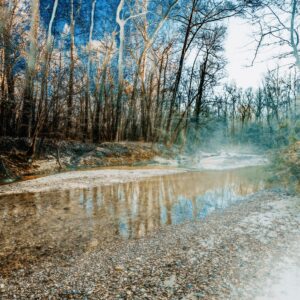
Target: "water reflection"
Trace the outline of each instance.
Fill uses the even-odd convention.
[[[205,218],[208,214],[217,209],[223,209],[234,202],[242,200],[246,196],[264,187],[264,176],[263,167],[252,167],[243,169],[214,172],[194,172],[153,178],[139,182],[134,182],[109,186],[103,186],[87,190],[73,190],[58,192],[34,194],[28,194],[0,197],[0,258],[21,252],[30,255],[40,255],[41,249],[60,253],[64,250],[85,250],[89,243],[93,245],[118,236],[125,238],[138,238],[164,225],[181,223]],[[39,254],[34,253],[33,249],[39,249]]]

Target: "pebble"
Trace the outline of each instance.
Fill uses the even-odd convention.
[[[4,285],[0,284],[0,291],[5,288],[4,296],[0,294],[3,299],[19,299],[29,299],[34,292],[34,299],[49,299],[49,290],[53,299],[84,297],[91,299],[120,299],[185,299],[189,300],[210,299],[246,299],[245,295],[249,296],[249,291],[254,293],[259,289],[247,283],[254,281],[262,281],[260,272],[268,273],[268,269],[264,270],[261,263],[267,257],[274,258],[274,252],[284,249],[285,254],[289,250],[288,236],[299,224],[295,216],[290,220],[285,220],[282,227],[278,227],[278,236],[274,236],[274,243],[271,238],[269,243],[262,244],[256,237],[269,232],[268,225],[260,224],[258,219],[251,219],[252,214],[264,214],[264,203],[268,203],[270,196],[265,198],[259,197],[257,202],[241,204],[217,217],[212,216],[207,220],[197,223],[166,227],[154,235],[134,240],[126,240],[111,242],[106,245],[101,240],[101,249],[97,248],[87,253],[81,253],[79,258],[70,263],[72,256],[66,258],[66,266],[61,264],[52,257],[53,262],[43,261],[41,265],[34,265],[30,271],[26,269],[26,276],[16,272]],[[230,294],[235,290],[242,290],[240,294],[235,297]],[[282,215],[278,213],[278,221],[282,221]],[[257,274],[256,278],[252,278],[253,274]],[[86,291],[80,295],[78,291]],[[69,291],[63,295],[63,290]],[[211,239],[214,243],[207,243]]]
[[[119,272],[123,272],[125,270],[124,266],[120,265],[119,265],[115,267],[115,271]]]

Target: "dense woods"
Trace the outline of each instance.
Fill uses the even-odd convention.
[[[1,46],[0,65],[0,135],[31,138],[33,154],[37,138],[72,139],[97,142],[123,140],[161,142],[171,145],[175,143],[183,144],[188,140],[197,141],[217,130],[224,136],[233,139],[271,144],[285,143],[291,132],[293,136],[299,134],[300,126],[296,121],[298,109],[297,74],[300,68],[299,43],[298,1],[244,1],[152,0],[87,1],[71,0],[67,1],[23,0],[0,0],[0,42]],[[226,37],[227,19],[234,17],[240,17],[259,25],[260,30],[254,37],[257,41],[257,49],[253,54],[254,60],[262,47],[278,44],[287,46],[287,53],[282,54],[283,59],[291,57],[293,62],[286,74],[282,74],[279,67],[267,73],[260,88],[243,90],[233,84],[226,83],[226,62],[223,45]],[[274,135],[275,129],[280,129],[278,134]]]

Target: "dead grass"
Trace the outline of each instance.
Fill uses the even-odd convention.
[[[275,170],[275,174],[276,180],[281,182],[286,186],[291,187],[295,192],[300,192],[300,140],[291,145],[287,148],[281,151],[276,154],[273,160],[273,166]]]

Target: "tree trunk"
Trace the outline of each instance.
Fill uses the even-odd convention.
[[[24,95],[23,104],[23,108],[21,120],[21,124],[19,134],[19,136],[24,137],[30,137],[31,133],[32,112],[34,108],[33,97],[33,78],[36,66],[37,52],[39,17],[39,0],[32,0],[32,17],[30,33],[30,47],[28,55],[27,64]]]
[[[209,55],[209,54],[207,51],[205,58],[205,59],[201,67],[200,83],[199,84],[198,90],[198,94],[196,99],[194,115],[195,115],[196,125],[197,129],[199,127],[200,115],[201,108],[202,104],[204,90],[204,86],[207,72],[207,67]]]
[[[186,29],[184,41],[179,62],[179,65],[178,70],[176,74],[176,77],[174,85],[170,102],[169,114],[168,114],[166,130],[167,134],[169,133],[171,128],[172,118],[174,111],[174,109],[181,79],[183,69],[184,61],[187,49],[189,36],[191,31],[192,22],[194,14],[194,9],[196,1],[197,0],[193,0],[192,7],[189,18],[188,24]]]
[[[75,24],[74,21],[74,5],[73,0],[71,0],[70,21],[70,60],[69,81],[68,91],[67,110],[67,118],[66,137],[69,138],[70,136],[70,131],[72,128],[72,114],[73,106],[74,86],[74,66],[75,68],[74,53],[75,44],[74,37]]]

